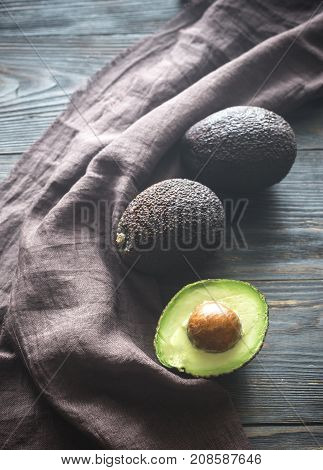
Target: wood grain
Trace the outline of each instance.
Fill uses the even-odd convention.
[[[234,373],[217,379],[223,386],[229,390],[244,424],[253,424],[260,423],[273,424],[286,423],[298,425],[303,423],[312,424],[323,423],[323,344],[321,339],[323,335],[323,280],[315,281],[305,281],[275,280],[273,281],[252,281],[255,286],[263,292],[269,305],[269,328],[263,348],[253,361]],[[165,305],[176,290],[183,286],[179,283],[175,290],[173,285],[163,291],[163,300]],[[184,281],[193,282],[198,280],[193,273],[191,278]]]
[[[6,177],[9,173],[14,164],[18,161],[21,155],[22,154],[16,153],[13,153],[9,154],[0,154],[0,181]]]
[[[31,45],[22,37],[2,40],[0,47],[0,55],[1,59],[0,72],[1,85],[0,90],[0,153],[23,152],[45,131],[59,113],[64,110],[73,92],[85,83],[89,76],[93,75],[96,71],[130,45],[139,39],[139,35],[119,35],[106,38],[92,36],[72,38],[59,37],[31,38]]]
[[[323,149],[323,128],[322,124],[323,112],[323,100],[316,100],[307,104],[291,114],[290,118],[297,136],[299,148],[306,149]]]
[[[240,371],[218,380],[230,391],[253,447],[257,449],[305,449],[323,447],[323,286],[322,263],[323,219],[323,100],[308,105],[292,113],[289,118],[296,132],[299,150],[297,160],[291,172],[283,182],[264,193],[251,198],[241,224],[248,250],[234,248],[221,251],[199,272],[204,277],[224,277],[250,280],[266,294],[270,307],[270,327],[264,347],[256,359]],[[4,0],[4,6],[0,4],[0,179],[5,177],[23,152],[40,136],[67,105],[70,94],[107,62],[145,35],[152,33],[179,10],[179,0],[73,0],[69,2],[62,0],[41,1],[35,0]],[[163,294],[166,302],[173,293],[174,287],[166,287]],[[196,280],[196,276],[191,272],[186,282]],[[178,288],[186,281],[182,278],[178,283]]]
[[[245,431],[251,442],[252,449],[258,450],[269,449],[274,450],[278,449],[299,450],[305,450],[322,448],[323,440],[323,426],[252,426],[250,427],[245,427]]]
[[[210,256],[209,262],[202,269],[197,266],[201,277],[222,277],[246,279],[321,279],[323,274],[322,267],[323,233],[323,150],[299,152],[296,162],[290,173],[284,181],[263,193],[246,198],[246,210],[241,219],[240,226],[244,244],[232,228],[236,224],[230,225],[230,214],[228,214],[227,237],[226,243],[215,256]]]
[[[178,12],[180,5],[179,0],[165,0],[161,2],[156,0],[90,0],[54,0],[43,2],[35,0],[3,0],[0,5],[0,11],[2,19],[2,35],[15,36],[17,32],[17,23],[27,36],[48,35],[90,35],[95,34],[106,35],[124,33],[150,33],[155,31],[166,21],[171,18]]]
[[[87,78],[129,46],[139,40],[144,35],[136,33],[124,35],[120,33],[109,36],[49,36],[31,37],[26,40],[18,30],[14,37],[3,37],[0,44],[0,103],[1,107],[0,118],[0,153],[23,152],[42,134],[53,121],[58,114],[64,110],[72,93],[86,82]],[[308,106],[290,116],[291,122],[296,131],[299,149],[323,149],[323,133],[320,123],[322,119],[322,101]]]

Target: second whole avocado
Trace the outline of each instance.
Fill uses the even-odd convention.
[[[237,106],[222,110],[209,116],[191,127],[184,136],[182,142],[182,157],[185,164],[190,170],[192,177],[215,190],[227,191],[235,193],[248,193],[262,190],[282,180],[288,173],[294,162],[296,155],[296,142],[295,135],[290,125],[280,116],[271,111],[262,108],[251,106]]]
[[[213,191],[198,182],[177,178],[162,181],[149,187],[137,195],[125,210],[119,221],[116,234],[115,243],[118,252],[127,265],[135,265],[137,269],[147,273],[159,274],[167,271],[171,266],[176,266],[176,273],[186,264],[189,258],[199,261],[212,250],[217,247],[224,224],[224,210],[221,202]]]

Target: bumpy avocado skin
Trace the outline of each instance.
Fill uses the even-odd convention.
[[[182,138],[181,149],[183,161],[194,178],[214,189],[238,193],[247,193],[259,191],[279,182],[287,175],[295,160],[297,149],[295,135],[290,125],[280,116],[271,111],[262,108],[249,106],[238,106],[225,109],[209,116],[191,127]]]
[[[266,307],[266,313],[267,321],[265,333],[262,340],[261,344],[253,356],[248,360],[244,362],[239,366],[219,374],[199,375],[182,369],[177,371],[186,374],[196,378],[202,378],[206,379],[210,378],[223,376],[237,371],[249,364],[259,353],[261,351],[265,341],[269,326],[269,306],[264,295],[254,286],[248,282],[244,281],[232,281],[237,283],[239,282],[248,286],[253,290],[256,291]],[[228,281],[225,279],[205,279],[194,283],[185,285],[182,289],[175,294],[166,306],[163,311],[160,317],[158,322],[154,339],[154,347],[156,356],[158,360],[161,364],[167,368],[174,369],[174,367],[170,366],[160,352],[159,347],[159,342],[161,330],[161,325],[163,317],[166,312],[171,306],[175,299],[185,294],[186,290],[190,289],[191,287],[200,285],[201,286],[210,281],[217,281],[215,282]]]
[[[131,202],[122,215],[117,228],[115,240],[117,250],[127,265],[135,264],[136,269],[146,273],[157,274],[165,273],[171,266],[176,266],[176,272],[188,265],[184,258],[194,260],[202,259],[218,246],[220,236],[224,223],[224,212],[222,204],[213,191],[199,183],[185,179],[169,179],[153,185],[142,192]]]

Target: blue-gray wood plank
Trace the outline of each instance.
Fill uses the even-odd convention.
[[[289,117],[296,132],[299,150],[297,161],[290,174],[282,183],[250,202],[242,224],[249,250],[242,252],[235,249],[218,257],[217,275],[251,280],[267,295],[271,310],[270,329],[263,350],[251,364],[221,381],[230,391],[252,444],[257,449],[304,448],[318,448],[323,446],[323,288],[322,261],[321,257],[323,236],[323,101],[307,105]],[[43,132],[67,104],[69,95],[91,75],[120,52],[143,36],[153,32],[180,9],[179,0],[70,0],[0,0],[0,179],[4,178],[21,155]]]

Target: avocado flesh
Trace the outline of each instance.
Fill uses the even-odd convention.
[[[257,353],[261,349],[268,326],[268,307],[264,297],[258,290],[248,283],[240,281],[215,279],[200,281],[196,283],[187,285],[174,296],[164,310],[159,320],[154,343],[157,357],[164,366],[177,369],[197,377],[210,377],[228,373],[238,369],[251,360]],[[194,307],[204,301],[218,301],[235,311],[239,317],[242,327],[242,337],[232,348],[224,352],[218,353],[207,352],[197,348],[191,343],[187,334],[187,322]]]

